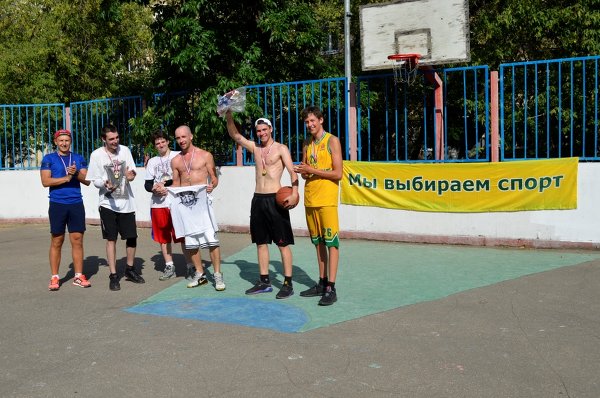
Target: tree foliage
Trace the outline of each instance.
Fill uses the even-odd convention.
[[[157,90],[167,92],[180,92],[195,93],[190,99],[198,104],[195,114],[181,115],[175,123],[190,123],[202,142],[222,141],[224,124],[215,113],[217,96],[236,87],[263,83],[321,78],[325,76],[337,76],[343,69],[343,57],[339,54],[329,55],[324,52],[328,42],[328,27],[331,22],[316,12],[320,3],[295,0],[265,0],[253,2],[243,2],[235,0],[190,0],[183,2],[159,2],[152,7],[156,19],[152,25],[156,55],[153,71]],[[168,103],[153,109],[153,116],[168,111]]]
[[[149,55],[151,37],[149,27],[151,17],[150,10],[138,4],[113,0],[83,0],[79,1],[55,0],[21,1],[17,0],[0,0],[0,102],[5,103],[33,103],[64,102],[110,96],[120,92],[123,88],[134,87],[139,74],[131,73],[131,66],[143,66]]]
[[[8,104],[62,102],[125,95],[167,93],[160,101],[151,101],[147,117],[132,121],[137,139],[142,139],[160,125],[190,124],[201,143],[223,143],[217,150],[224,151],[223,123],[215,113],[216,96],[239,86],[340,76],[344,75],[344,2],[337,0],[262,0],[250,1],[228,0],[0,0],[0,102]],[[469,0],[471,63],[489,65],[493,68],[504,62],[600,54],[600,0]],[[362,4],[388,1],[384,0],[352,0],[351,5],[351,42],[353,75],[360,75],[360,50],[359,9]],[[262,116],[248,113],[246,117]]]
[[[600,55],[600,0],[532,0],[528,1],[514,0],[470,0],[471,48],[472,61],[478,64],[487,64],[494,67],[501,63],[506,62],[561,58],[575,56]]]

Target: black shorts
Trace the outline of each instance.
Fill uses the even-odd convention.
[[[127,213],[118,213],[112,210],[100,206],[99,210],[101,222],[101,226],[103,239],[111,241],[116,241],[119,233],[122,240],[133,238],[137,238],[135,212]]]
[[[294,245],[294,238],[291,226],[289,211],[278,206],[275,201],[275,193],[271,194],[261,194],[255,193],[251,205],[250,228],[252,242],[258,245],[274,243],[278,246]]]

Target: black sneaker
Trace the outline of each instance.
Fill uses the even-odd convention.
[[[120,285],[119,278],[117,274],[110,274],[109,277],[109,289],[112,291],[116,291],[120,290]]]
[[[258,281],[253,287],[245,291],[245,294],[250,295],[262,293],[272,292],[272,288],[271,284],[269,284]]]
[[[325,293],[325,289],[321,284],[317,283],[316,285],[304,291],[300,292],[300,296],[303,297],[314,297],[321,296]]]
[[[328,286],[324,294],[320,300],[318,304],[318,305],[323,306],[327,306],[331,305],[337,301],[337,299],[336,290],[331,288],[332,287]]]
[[[294,294],[293,287],[287,284],[284,284],[276,296],[276,299],[285,299],[290,297]]]
[[[126,267],[125,274],[126,281],[127,280],[136,283],[140,284],[145,283],[145,281],[142,276],[139,275],[133,267]]]

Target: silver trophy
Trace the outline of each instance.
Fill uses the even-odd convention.
[[[125,189],[125,172],[126,170],[125,161],[121,161],[117,163],[116,168],[114,163],[109,164],[104,166],[104,168],[108,177],[107,179],[115,189],[112,193],[106,195],[114,198],[127,197],[127,192]]]

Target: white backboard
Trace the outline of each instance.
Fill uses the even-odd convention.
[[[417,53],[421,55],[420,64],[425,65],[445,64],[470,61],[468,10],[468,0],[397,0],[392,2],[365,5],[360,7],[361,53],[362,71],[386,69],[392,69],[392,62],[387,59],[388,55],[403,53]]]

